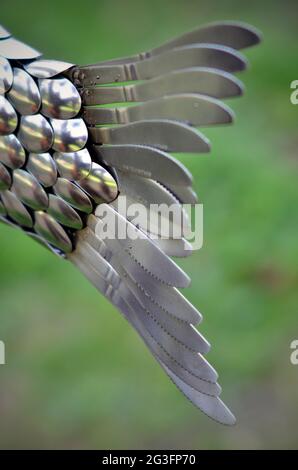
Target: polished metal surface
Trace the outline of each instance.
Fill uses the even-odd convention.
[[[109,249],[105,258],[115,265],[113,260],[117,259],[117,271],[122,264],[122,269],[127,273],[123,277],[129,277],[134,280],[137,284],[143,288],[143,292],[156,304],[164,311],[180,320],[196,325],[198,323],[202,321],[202,316],[194,306],[188,302],[181,292],[166,284],[167,283],[158,282],[158,279],[153,276],[144,266],[133,261],[130,256],[125,255],[125,250],[119,248],[118,251]],[[103,246],[101,243],[100,246],[95,249],[102,254],[103,250]],[[96,242],[98,241],[98,237],[96,234]]]
[[[104,168],[98,164],[94,163],[93,162],[91,170],[88,176],[84,179],[80,180],[79,184],[92,198],[96,203],[107,202],[111,202],[117,197],[118,193],[118,188],[117,184],[115,180],[109,172]]]
[[[62,227],[51,215],[41,211],[37,211],[35,214],[35,221],[34,228],[37,233],[41,236],[48,242],[54,246],[62,250],[63,252],[68,253],[72,251],[72,244],[70,239],[66,232]]]
[[[11,38],[4,39],[0,41],[0,55],[8,59],[13,60],[27,60],[31,59],[32,60],[37,58],[41,56],[39,52],[27,45],[15,39],[10,37]]]
[[[35,232],[27,232],[27,236],[28,236],[41,245],[50,251],[55,255],[60,257],[64,257],[64,255],[61,251],[61,250],[56,248],[48,243],[44,238]]]
[[[122,273],[121,265],[117,264],[114,259],[110,264],[89,245],[82,239],[83,249],[77,251],[80,259],[81,258],[91,270],[95,269],[95,273],[100,270],[96,277],[105,278],[111,285],[110,294],[114,288],[117,293],[118,302],[123,295],[127,300],[129,305],[134,306],[137,317],[150,333],[151,338],[154,338],[157,344],[162,344],[168,354],[166,361],[173,364],[172,359],[176,358],[176,365],[185,364],[185,370],[193,371],[192,377],[188,376],[192,386],[200,390],[203,386],[203,391],[216,397],[222,389],[212,381],[217,377],[212,367],[203,359],[196,355],[195,351],[190,352],[190,345],[196,344],[196,349],[207,351],[209,349],[209,345],[203,337],[193,331],[190,325],[182,324],[174,319],[171,319],[156,307],[151,304],[151,311],[147,311],[148,303],[144,302],[147,308],[141,302],[146,300],[146,295],[142,294],[138,287],[129,281]],[[184,346],[185,339],[186,341],[184,352],[179,349]],[[198,377],[204,377],[206,381],[205,383]],[[142,296],[142,300],[138,299],[138,295]],[[158,317],[156,314],[156,308],[158,312]],[[179,350],[179,360],[177,355]],[[180,346],[176,345],[180,342]]]
[[[146,231],[150,228],[150,233],[158,235],[162,237],[172,238],[175,233],[181,234],[182,226],[186,233],[190,230],[188,217],[180,203],[174,195],[166,187],[154,180],[138,176],[133,174],[128,174],[118,170],[117,174],[120,194],[126,196],[127,200],[127,204],[131,204],[138,203],[147,209],[145,214],[138,217],[138,226]],[[159,212],[159,207],[175,208],[176,218],[170,220],[168,212],[164,215]],[[117,199],[112,205],[117,211],[118,205]],[[129,214],[126,219],[130,220]],[[155,213],[155,217],[150,217]],[[132,219],[135,217],[133,214]]]
[[[41,152],[47,152],[53,144],[54,135],[53,134],[53,130],[51,126],[45,117],[40,114],[38,114],[31,116],[22,116],[18,133],[18,137],[24,147],[30,152],[38,153]]]
[[[247,67],[247,62],[243,55],[231,48],[224,46],[209,44],[194,44],[176,48],[138,62],[134,62],[129,64],[101,64],[78,68],[77,74],[80,78],[80,86],[93,86],[97,84],[103,84],[115,82],[125,82],[135,80],[144,80],[153,78],[170,72],[176,70],[199,66],[206,67],[210,67],[230,72],[238,72],[243,70]]]
[[[46,60],[40,59],[42,60],[37,60],[28,64],[25,67],[28,72],[31,75],[37,78],[51,78],[57,75],[62,73],[71,68],[74,64],[66,62],[54,60]]]
[[[11,35],[4,27],[0,25],[0,39],[4,39],[11,36]]]
[[[191,185],[192,181],[190,172],[177,160],[169,154],[157,149],[148,146],[136,145],[102,145],[100,146],[94,146],[94,151],[99,161],[103,161],[109,166],[114,167],[123,171],[140,176],[157,180],[166,184],[167,182],[180,185]]]
[[[20,229],[22,230],[18,224],[15,221],[11,220],[7,214],[6,212],[6,216],[0,216],[0,223],[8,226],[12,228]],[[5,207],[4,210],[6,211]]]
[[[16,67],[13,70],[13,82],[12,86],[7,95],[7,97],[10,102],[19,113],[23,115],[32,115],[37,113],[40,107],[41,103],[41,99],[40,95],[39,90],[33,78],[26,72],[22,69]]]
[[[138,300],[121,280],[121,275],[117,278],[114,273],[111,264],[106,267],[107,275],[99,274],[90,267],[86,273],[84,268],[90,258],[81,252],[76,256],[70,257],[87,276],[93,284],[109,298],[122,312],[125,316],[134,326],[141,335],[145,342],[157,359],[160,355],[164,358],[165,362],[170,365],[180,376],[184,377],[188,376],[188,379],[192,381],[193,390],[196,391],[200,387],[204,387],[205,392],[209,387],[216,390],[217,394],[221,391],[218,388],[211,384],[198,379],[196,380],[195,374],[188,374],[186,368],[181,367],[180,360],[173,360],[172,351],[168,349],[172,340],[175,341],[175,339],[168,336],[168,341],[166,341],[166,351],[160,345],[165,343],[165,331],[157,341],[153,340],[156,334],[160,334],[157,324],[152,324],[150,316],[145,319],[145,311],[141,304]],[[198,356],[196,361],[201,362],[202,369],[209,369],[209,372],[212,373],[212,368],[201,360]],[[104,259],[100,257],[97,266],[103,264]],[[112,285],[110,285],[111,274],[113,274],[113,280]],[[205,400],[210,400],[208,399],[205,394]],[[147,325],[150,331],[148,334]],[[208,393],[209,397],[212,394]]]
[[[48,117],[58,119],[70,119],[76,116],[79,112],[81,108],[81,98],[79,93],[71,81],[65,78],[52,78],[48,79],[43,79],[39,80],[40,92],[42,103],[41,113]]]
[[[25,162],[26,158],[26,154],[24,149],[19,141],[14,134],[11,134],[7,136],[0,136],[0,161],[10,168],[13,169],[19,168],[23,166]]]
[[[225,424],[233,424],[236,420],[219,398],[222,389],[217,382],[218,374],[203,356],[209,351],[210,343],[192,326],[203,319],[201,315],[177,289],[189,286],[190,278],[170,257],[187,257],[192,248],[182,235],[176,240],[171,229],[187,225],[188,217],[180,202],[193,203],[197,200],[192,187],[191,175],[182,164],[166,152],[209,152],[209,142],[194,126],[230,123],[233,118],[232,110],[216,99],[241,95],[243,84],[230,73],[244,70],[247,62],[237,50],[260,42],[258,32],[246,25],[233,22],[222,22],[205,26],[170,41],[146,53],[82,67],[59,61],[35,60],[40,53],[12,38],[0,26],[0,71],[2,102],[0,109],[0,144],[0,221],[13,226],[19,226],[55,253],[64,256],[74,263],[95,286],[119,309],[140,335],[158,362],[182,392],[199,408],[213,418]],[[154,239],[155,234],[163,236],[165,230],[157,223],[149,226],[140,219],[122,215],[118,192],[127,197],[128,203],[141,203],[152,210],[151,204],[171,206],[175,204],[180,216],[178,222],[165,214],[167,239]],[[110,216],[118,228],[116,238],[112,230],[107,234],[103,214]],[[10,65],[5,57],[13,61],[15,75],[13,83]],[[16,129],[21,142],[12,134]],[[9,107],[9,99],[15,109]],[[128,232],[128,237],[119,236]]]
[[[50,187],[54,185],[57,179],[57,170],[55,162],[52,157],[50,153],[29,153],[28,160],[26,166],[26,170],[33,174],[40,183],[45,187]]]
[[[8,60],[3,57],[0,56],[0,94],[3,94],[9,90],[12,84],[13,80],[13,74],[12,69]]]
[[[179,185],[172,185],[169,181],[166,185],[166,186],[175,196],[181,203],[188,204],[194,204],[198,203],[198,197],[195,191],[190,187],[191,186],[187,187]]]
[[[1,200],[1,193],[0,196],[0,216],[1,218],[6,216],[7,212]]]
[[[13,181],[12,190],[23,203],[35,210],[47,209],[48,205],[48,197],[46,193],[40,184],[34,176],[26,171],[20,169],[13,171]]]
[[[142,330],[144,335],[147,340],[146,343],[155,357],[161,358],[184,380],[193,390],[202,393],[207,401],[212,397],[216,397],[221,393],[221,389],[216,382],[216,375],[214,370],[206,360],[199,354],[194,352],[190,352],[190,348],[185,348],[181,341],[177,337],[177,332],[174,337],[163,326],[162,322],[157,318],[147,314],[147,309],[140,307],[143,304],[138,300],[136,303],[136,296],[132,297],[130,289],[121,288],[121,293],[135,312],[135,317],[143,328]]]
[[[17,126],[18,122],[18,120],[17,115],[14,109],[7,99],[2,95],[0,95],[0,135],[7,135],[13,133]]]
[[[49,194],[49,206],[47,211],[52,217],[63,225],[74,229],[79,230],[83,228],[83,223],[81,218],[77,212],[64,200],[62,198],[52,194]]]
[[[1,198],[4,205],[9,216],[16,222],[23,227],[31,228],[33,225],[32,217],[24,205],[14,193],[10,191],[2,191],[1,194]]]
[[[51,119],[50,121],[54,131],[54,136],[53,147],[56,151],[63,152],[75,152],[82,149],[85,145],[87,141],[88,137],[88,132],[85,124],[83,119],[75,119],[65,120]]]
[[[168,239],[156,238],[152,240],[163,252],[169,256],[174,257],[180,257],[182,258],[190,256],[193,252],[192,246],[187,240],[182,238],[180,239]]]
[[[181,374],[176,375],[171,368],[168,367],[163,361],[159,360],[160,364],[171,379],[177,386],[178,388],[190,401],[207,415],[216,421],[222,424],[229,425],[233,425],[236,423],[236,419],[232,413],[222,401],[217,397],[209,396],[196,390],[193,386],[188,384],[186,381],[181,378]]]
[[[241,95],[243,91],[243,86],[241,82],[232,75],[226,72],[205,67],[195,67],[187,69],[177,70],[161,76],[132,85],[115,86],[89,87],[84,89],[82,95],[83,104],[86,105],[102,104],[126,102],[145,101],[161,97],[169,94],[194,93],[207,95],[217,98],[226,98]]]
[[[12,180],[11,181],[11,176],[9,172],[5,166],[1,163],[0,164],[0,191],[5,190],[10,188]]]
[[[202,95],[192,94],[183,94],[179,95],[171,95],[149,101],[133,106],[114,108],[106,108],[84,107],[84,118],[89,125],[104,124],[124,124],[135,121],[157,119],[176,120],[196,126],[203,125],[226,124],[232,122],[234,115],[231,109],[226,105],[220,101],[213,98]]]
[[[250,47],[259,43],[261,39],[261,33],[256,29],[245,23],[232,21],[223,21],[219,22],[215,22],[199,27],[192,31],[182,35],[167,42],[160,46],[155,48],[150,51],[141,53],[131,57],[109,60],[101,63],[107,64],[128,63],[140,60],[144,60],[145,58],[157,55],[165,51],[175,48],[192,44],[203,43],[217,44],[227,46],[239,50],[245,48]]]
[[[150,55],[155,55],[160,53],[165,50],[187,44],[198,43],[198,42],[224,45],[236,49],[241,49],[255,45],[259,43],[261,39],[261,34],[257,29],[245,23],[233,21],[222,21],[220,22],[215,22],[208,24],[167,42],[161,46],[152,50]]]
[[[128,124],[115,127],[101,127],[88,129],[93,141],[99,144],[128,145],[146,145],[154,147],[164,151],[173,152],[187,152],[202,153],[210,151],[210,144],[207,138],[199,131],[185,124],[173,121],[157,119],[158,120],[143,120]]]
[[[62,198],[67,202],[73,207],[83,212],[87,213],[91,213],[93,209],[92,203],[86,193],[75,184],[68,180],[64,178],[59,178],[54,186],[54,193]]]
[[[92,163],[91,157],[88,150],[85,148],[76,152],[63,153],[61,152],[55,152],[53,156],[55,160],[57,167],[60,176],[67,179],[77,181],[87,177],[90,172]]]
[[[106,237],[105,241],[111,249],[115,249],[118,242],[122,246],[123,252],[134,261],[134,265],[137,261],[142,270],[136,269],[146,278],[148,277],[143,272],[144,270],[150,273],[160,281],[165,283],[170,286],[185,287],[189,286],[190,280],[186,273],[181,269],[169,258],[160,250],[154,244],[146,235],[133,225],[124,217],[117,212],[110,204],[105,204],[104,207],[98,208],[94,213],[100,217],[104,208],[106,214],[111,217],[115,217],[120,233],[126,233],[130,236],[123,238],[114,240]],[[102,227],[98,225],[97,235],[100,237]],[[130,243],[133,238],[134,243]]]

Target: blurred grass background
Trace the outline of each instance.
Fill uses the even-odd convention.
[[[244,97],[230,103],[238,116],[233,127],[208,129],[205,134],[213,141],[212,154],[183,157],[183,161],[193,173],[197,190],[204,205],[204,248],[182,264],[192,276],[193,282],[186,295],[202,311],[205,320],[201,328],[213,346],[208,357],[219,371],[224,398],[238,417],[238,426],[228,429],[210,421],[183,398],[160,369],[135,333],[116,311],[71,265],[56,258],[21,233],[1,225],[0,234],[0,339],[6,342],[7,365],[0,368],[0,448],[219,448],[297,448],[298,392],[298,367],[290,364],[290,342],[298,337],[297,245],[298,108],[290,104],[290,82],[298,78],[297,53],[297,2],[186,0],[85,1],[81,4],[69,1],[16,0],[1,3],[1,22],[17,36],[45,53],[46,58],[56,58],[83,64],[146,50],[205,22],[223,19],[244,20],[261,29],[265,39],[261,46],[245,51],[251,63],[250,70],[242,76],[248,90]]]

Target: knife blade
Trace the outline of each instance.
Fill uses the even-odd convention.
[[[104,212],[111,220],[114,219],[119,233],[123,234],[123,238],[107,238],[104,233],[105,227],[103,223],[97,223],[97,234],[100,238],[104,238],[108,247],[112,246],[113,253],[122,252],[129,257],[146,272],[160,281],[176,287],[186,287],[190,284],[190,279],[184,271],[158,248],[145,234],[139,230],[112,207],[106,204],[102,204],[96,208],[95,215],[101,219]]]
[[[114,257],[112,261],[107,262],[96,249],[89,244],[87,239],[79,236],[78,241],[77,254],[84,258],[87,263],[102,277],[111,284],[113,288],[118,289],[121,282],[125,283],[130,290],[148,312],[154,317],[154,321],[162,327],[168,334],[186,347],[194,352],[205,354],[209,352],[210,348],[210,344],[206,340],[191,324],[184,322],[169,314],[152,302],[144,293],[137,284],[125,275],[123,267],[117,262]]]
[[[108,60],[101,63],[107,64],[126,63],[134,61],[144,60],[144,58],[153,56],[170,49],[186,45],[200,43],[207,43],[223,45],[233,48],[237,50],[249,47],[259,43],[261,39],[261,33],[255,28],[242,22],[226,21],[221,22],[215,22],[199,27],[192,31],[177,37],[150,51],[141,53],[134,56],[123,58]]]
[[[223,424],[230,425],[234,425],[236,421],[235,417],[223,402],[217,397],[207,397],[189,385],[179,377],[165,364],[158,358],[157,359],[158,361],[163,368],[182,393],[194,404],[206,414],[213,419]]]
[[[218,395],[221,391],[220,387],[216,384],[217,374],[213,368],[201,354],[193,353],[185,348],[172,338],[163,331],[152,318],[152,317],[145,312],[143,307],[125,284],[122,281],[121,284],[117,283],[117,287],[115,290],[111,285],[109,290],[105,284],[105,290],[109,298],[115,299],[113,291],[117,291],[118,295],[122,296],[127,304],[131,307],[135,315],[135,320],[141,324],[146,335],[150,340],[151,349],[158,352],[158,356],[160,356],[176,370],[178,370],[180,375],[193,387],[211,395]],[[85,258],[85,246],[77,254],[71,257],[79,260],[83,265],[91,259],[89,257]],[[94,273],[98,274],[93,264],[91,269]],[[99,254],[99,264],[101,261]]]
[[[83,105],[87,106],[91,105],[127,102],[146,101],[170,94],[191,93],[203,94],[217,98],[227,98],[241,95],[244,88],[242,82],[231,74],[224,71],[201,67],[193,67],[193,68],[177,70],[145,81],[130,85],[116,86],[101,86],[84,88],[81,94]]]
[[[143,145],[103,145],[101,146],[94,146],[94,155],[99,162],[103,161],[106,165],[114,167],[125,172],[146,178],[154,179],[165,184],[169,182],[174,185],[183,186],[188,186],[192,184],[192,176],[185,166],[169,154],[158,149]]]
[[[200,66],[218,69],[230,72],[239,72],[245,69],[247,65],[247,61],[243,55],[237,51],[228,47],[211,44],[196,44],[176,48],[144,60],[125,64],[102,64],[83,66],[74,68],[72,72],[80,86],[85,87],[116,82],[123,82],[148,79],[161,75],[166,74],[174,70],[183,69]]]
[[[144,269],[129,256],[119,246],[113,250],[113,246],[108,247],[108,240],[104,241],[99,238],[95,233],[98,220],[95,216],[89,216],[88,221],[88,226],[85,230],[86,236],[89,244],[99,252],[105,259],[109,261],[116,257],[123,267],[127,275],[131,277],[134,282],[138,282],[143,288],[146,293],[157,305],[170,314],[175,316],[179,319],[195,325],[201,322],[202,316],[198,310],[187,300],[179,290],[164,283],[157,283],[155,278],[151,276],[149,272]]]
[[[166,185],[170,192],[172,192],[179,201],[184,204],[194,204],[198,203],[198,197],[196,193],[193,189],[192,187],[187,187],[183,186],[173,185],[170,182]]]
[[[185,239],[184,238],[178,239],[169,240],[160,238],[156,239],[157,238],[152,238],[153,242],[166,254],[169,256],[174,257],[187,257],[191,255],[193,251],[193,248],[191,244]],[[150,234],[148,234],[149,236],[150,238]]]
[[[131,212],[127,210],[126,215],[129,221],[137,220],[133,223],[147,232],[172,239],[188,235],[190,232],[190,225],[188,215],[174,195],[165,187],[156,181],[118,171],[117,173],[119,190],[121,195],[126,197],[126,208],[131,207]],[[111,204],[117,211],[123,201],[119,198],[114,201]],[[142,210],[134,206],[136,204],[141,204]]]
[[[189,94],[183,94],[179,95],[171,95],[148,101],[132,106],[126,106],[113,108],[95,107],[84,107],[83,116],[88,125],[109,124],[126,124],[130,122],[152,119],[157,119],[178,120],[196,126],[206,126],[218,124],[227,124],[232,122],[234,118],[234,113],[227,105],[214,98],[208,97],[203,95]]]
[[[185,124],[173,121],[157,119],[158,120],[144,120],[115,127],[108,127],[104,126],[95,128],[91,127],[87,128],[94,143],[102,144],[123,145],[147,145],[164,151],[173,152],[183,152],[204,153],[210,151],[210,144],[208,139],[200,132],[196,129]]]

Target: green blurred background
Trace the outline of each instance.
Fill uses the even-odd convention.
[[[224,398],[239,419],[235,428],[226,428],[209,420],[184,399],[164,374],[135,333],[118,313],[71,265],[56,258],[21,233],[4,226],[0,229],[0,339],[6,342],[7,365],[0,367],[0,448],[190,448],[297,448],[298,392],[298,366],[290,365],[290,342],[298,337],[298,245],[297,241],[298,109],[290,103],[290,82],[298,77],[297,2],[137,0],[133,1],[87,0],[81,3],[62,0],[56,1],[16,0],[1,3],[1,22],[17,36],[45,53],[48,58],[56,58],[83,64],[146,50],[171,37],[192,29],[202,23],[222,19],[236,19],[249,22],[263,31],[264,39],[262,46],[245,51],[252,65],[243,76],[247,89],[244,97],[230,103],[237,114],[235,126],[209,129],[205,133],[213,140],[212,154],[183,157],[183,161],[193,173],[197,190],[204,205],[204,248],[182,264],[192,276],[193,282],[186,295],[203,312],[205,321],[200,329],[214,345],[208,357],[219,371]]]

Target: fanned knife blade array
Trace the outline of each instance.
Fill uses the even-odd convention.
[[[209,142],[197,127],[232,123],[233,111],[220,100],[242,95],[243,84],[234,74],[245,69],[247,62],[239,50],[257,44],[261,38],[257,30],[245,24],[233,22],[218,22],[201,27],[148,52],[85,66],[54,60],[43,59],[38,51],[14,38],[5,28],[0,27],[0,221],[20,229],[55,253],[71,261],[122,313],[139,334],[165,372],[190,401],[210,417],[224,424],[234,424],[235,418],[219,398],[221,391],[217,373],[204,357],[211,346],[195,327],[203,317],[177,289],[189,286],[190,279],[171,257],[189,256],[191,248],[184,239],[154,239],[148,228],[136,225],[117,210],[118,195],[124,195],[130,202],[141,201],[146,205],[196,203],[197,197],[192,187],[192,174],[174,157],[175,152],[203,153],[209,151]],[[142,237],[133,240],[103,237],[104,225],[101,216],[103,208],[125,229]]]

